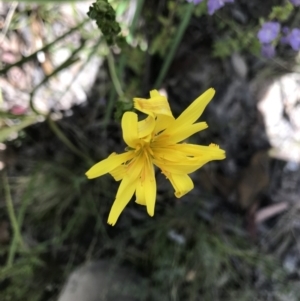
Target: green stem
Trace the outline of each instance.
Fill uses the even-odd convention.
[[[134,34],[137,24],[138,21],[142,10],[142,8],[144,4],[144,0],[138,0],[137,3],[137,5],[135,13],[131,24],[129,30],[129,35],[132,36]]]
[[[185,14],[181,22],[176,35],[170,48],[170,50],[165,60],[161,70],[157,79],[154,85],[154,88],[160,88],[161,85],[169,69],[171,62],[172,62],[179,44],[180,43],[191,18],[194,7],[194,6],[193,2],[187,5],[187,6]]]
[[[58,73],[71,65],[79,60],[76,56],[85,46],[86,40],[82,40],[80,47],[76,48],[72,53],[68,59],[67,59],[50,74],[45,77],[32,91],[30,94],[30,101],[29,101],[31,109],[38,115],[46,117],[48,123],[50,128],[59,139],[73,152],[85,160],[89,165],[93,165],[93,161],[76,147],[65,135],[59,128],[55,122],[51,118],[49,114],[47,115],[40,112],[35,108],[33,100],[34,100],[34,96],[37,90],[50,79]]]
[[[122,89],[121,84],[117,75],[116,69],[115,67],[115,63],[112,52],[111,51],[109,47],[108,49],[109,51],[107,57],[108,61],[108,65],[111,78],[115,89],[120,99],[122,99],[124,95],[124,93]]]
[[[113,110],[115,102],[116,97],[116,93],[115,90],[112,90],[109,96],[109,99],[107,105],[105,109],[105,114],[103,120],[102,127],[105,129],[107,126],[110,120]]]
[[[102,125],[105,129],[111,117],[114,107],[116,100],[116,94],[119,96],[120,100],[124,101],[124,93],[121,86],[120,79],[122,79],[126,61],[126,56],[122,51],[118,64],[116,71],[116,65],[112,54],[109,48],[109,53],[107,57],[108,61],[108,65],[111,78],[115,89],[111,89],[109,96],[108,104],[106,108],[105,113],[104,119]],[[137,0],[137,5],[133,19],[131,24],[129,28],[129,32],[128,36],[131,38],[135,31],[140,15],[144,2],[144,0]]]
[[[13,237],[8,256],[7,261],[7,267],[8,267],[12,266],[15,252],[16,252],[17,246],[19,244],[23,246],[23,240],[20,231],[18,222],[16,216],[15,212],[11,195],[10,188],[6,173],[4,173],[3,176],[3,183],[5,195],[7,210],[10,221],[13,231]]]
[[[132,22],[129,28],[129,35],[128,33],[129,40],[131,40],[135,32],[140,15],[144,4],[144,0],[137,0],[137,5],[134,16],[132,20]],[[122,51],[118,66],[118,74],[119,78],[121,78],[123,77],[123,73],[125,66],[126,59],[126,55]]]
[[[24,195],[21,200],[21,206],[18,212],[17,216],[17,220],[18,228],[22,228],[22,226],[26,210],[30,202],[31,198],[30,192],[31,192],[37,176],[37,172],[35,172],[33,177],[31,179],[27,189]],[[12,264],[14,260],[15,255],[17,248],[18,243],[18,239],[16,235],[14,235],[11,244],[10,248],[7,263],[7,265],[9,268]]]
[[[49,116],[47,117],[47,121],[48,123],[50,128],[59,139],[73,152],[82,158],[86,161],[88,165],[93,165],[94,163],[89,157],[82,152],[76,147],[73,144],[65,135],[59,128],[55,122]]]

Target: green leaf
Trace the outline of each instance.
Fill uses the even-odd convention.
[[[270,13],[269,18],[271,20],[276,19],[279,21],[286,21],[290,16],[294,8],[292,4],[289,2],[284,6],[275,6],[272,8],[272,12]]]

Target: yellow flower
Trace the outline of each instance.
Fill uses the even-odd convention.
[[[108,218],[108,223],[114,225],[135,192],[136,204],[145,205],[150,216],[154,215],[156,195],[156,185],[154,165],[161,169],[162,173],[169,179],[175,190],[175,196],[179,198],[189,192],[194,186],[189,174],[193,172],[208,162],[214,160],[221,160],[225,158],[225,152],[216,145],[203,146],[183,143],[179,143],[194,134],[208,127],[205,122],[196,122],[216,92],[211,88],[197,98],[176,120],[172,114],[167,99],[156,90],[150,91],[150,99],[134,98],[134,107],[149,116],[143,120],[138,122],[138,115],[133,112],[125,112],[122,118],[122,124],[123,138],[128,146],[125,153],[120,154],[112,153],[108,158],[101,161],[90,168],[86,174],[89,179],[95,178],[110,173],[116,181],[122,180]]]

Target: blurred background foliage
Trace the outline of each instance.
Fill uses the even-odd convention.
[[[257,221],[259,210],[275,204],[273,191],[282,175],[290,179],[299,175],[299,168],[291,177],[282,160],[271,159],[266,153],[270,146],[253,95],[257,95],[276,77],[300,69],[297,54],[279,45],[277,58],[270,60],[261,58],[257,33],[262,23],[274,19],[291,25],[300,18],[299,8],[295,8],[287,1],[236,1],[211,16],[207,15],[207,5],[205,1],[196,6],[183,0],[153,1],[143,0],[53,1],[4,1],[1,6],[0,133],[1,193],[0,206],[0,300],[7,301],[30,300],[35,301],[56,300],[70,272],[83,263],[92,260],[111,260],[136,272],[146,285],[140,287],[140,300],[281,300],[299,300],[300,255],[294,250],[299,250],[299,203],[292,202],[277,215],[272,214]],[[124,149],[119,122],[124,111],[132,110],[132,98],[138,96],[147,97],[149,90],[163,88],[168,94],[175,116],[198,95],[210,86],[216,87],[219,94],[206,115],[211,127],[207,133],[192,139],[197,143],[216,141],[227,151],[228,157],[225,163],[212,163],[195,175],[196,189],[182,200],[175,199],[172,191],[161,175],[157,175],[159,184],[155,217],[149,218],[141,207],[130,204],[114,228],[105,223],[118,185],[108,177],[102,177],[94,181],[87,181],[84,173],[94,163],[102,159],[113,151],[120,152]],[[250,183],[245,175],[253,174]],[[250,95],[249,88],[257,91]]]

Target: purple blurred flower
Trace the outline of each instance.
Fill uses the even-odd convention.
[[[293,49],[293,50],[298,51],[300,50],[300,29],[298,28],[294,28],[290,33],[288,37],[289,37],[289,43]]]
[[[282,27],[282,33],[286,35],[288,35],[290,32],[290,28],[286,26]]]
[[[270,58],[274,57],[276,53],[274,45],[270,44],[263,44],[261,49],[261,53],[264,57],[269,58]]]
[[[300,6],[300,0],[290,0],[291,3],[295,6]]]
[[[280,39],[280,42],[283,44],[288,44],[294,49],[292,50],[299,51],[300,49],[300,30],[299,28],[295,28],[291,30],[289,28],[285,27],[282,30],[282,31],[285,35]]]
[[[278,36],[280,29],[280,24],[277,22],[267,22],[263,24],[257,35],[258,38],[261,44],[267,44],[271,42]]]
[[[289,36],[283,36],[282,38],[281,36],[280,43],[284,45],[285,45],[289,44],[290,40],[289,42]]]
[[[205,0],[188,0],[186,1],[191,3],[192,2],[196,5],[204,1]]]
[[[221,8],[226,4],[224,3],[232,3],[235,1],[233,0],[208,0],[207,4],[208,8],[208,11],[209,15],[213,15],[215,11],[219,10]]]
[[[290,29],[286,26],[285,25],[282,29],[283,36],[280,39],[280,43],[285,45],[288,44],[289,44],[289,39]]]

